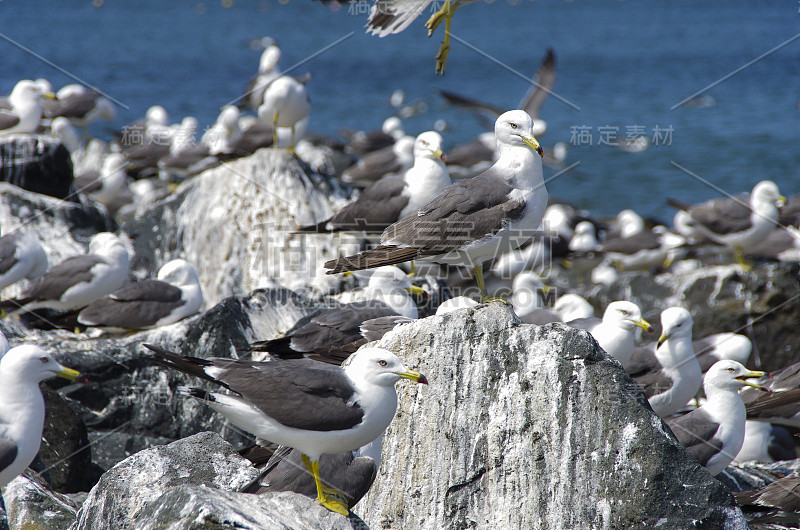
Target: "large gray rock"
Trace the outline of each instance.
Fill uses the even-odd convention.
[[[43,480],[33,475],[20,475],[13,480],[4,488],[3,497],[7,511],[8,522],[10,529],[29,529],[66,530],[74,521],[80,505],[76,499],[51,491]],[[3,523],[0,519],[0,528]]]
[[[339,282],[338,278],[324,275],[321,264],[346,249],[355,250],[357,241],[352,237],[338,234],[330,235],[295,236],[290,233],[300,225],[316,223],[329,217],[347,202],[350,189],[317,173],[285,150],[260,149],[252,156],[232,161],[204,172],[182,185],[173,195],[151,207],[147,213],[122,227],[134,239],[136,251],[133,267],[139,274],[152,273],[164,262],[177,257],[185,258],[196,266],[206,302],[212,305],[226,297],[249,292],[258,288],[280,285],[295,290],[313,288],[325,293]]]
[[[168,445],[142,451],[120,463],[104,475],[85,500],[72,530],[93,530],[99,528],[173,529],[224,528],[281,529],[351,529],[357,527],[347,518],[329,511],[310,499],[294,493],[278,493],[259,496],[236,492],[259,473],[216,434],[204,432]]]
[[[47,136],[24,134],[0,138],[0,181],[8,182],[26,190],[51,196],[60,199],[78,201],[73,184],[73,168],[70,152],[57,140]]]
[[[407,364],[428,375],[430,386],[398,385],[401,402],[397,416],[385,434],[382,466],[374,486],[360,506],[364,520],[373,528],[624,528],[661,525],[666,528],[746,528],[746,524],[729,491],[705,471],[679,444],[648,406],[640,389],[632,382],[618,363],[601,351],[587,333],[555,324],[542,327],[521,325],[507,306],[496,303],[410,323],[386,335],[378,344],[399,354]]]

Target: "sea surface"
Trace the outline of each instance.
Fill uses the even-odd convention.
[[[472,115],[446,105],[437,91],[444,88],[509,109],[517,106],[548,46],[556,52],[558,76],[553,95],[544,102],[541,115],[548,127],[540,139],[545,148],[562,141],[570,146],[565,164],[572,170],[546,169],[550,194],[573,202],[597,215],[613,215],[625,207],[669,222],[673,212],[663,204],[667,196],[696,203],[725,193],[748,192],[759,179],[774,179],[785,195],[800,192],[800,4],[796,1],[631,1],[483,0],[458,10],[452,26],[453,42],[445,77],[434,75],[434,59],[443,30],[427,39],[422,17],[401,34],[381,39],[364,34],[368,3],[326,4],[311,0],[136,1],[66,0],[57,2],[0,0],[0,93],[8,93],[19,78],[47,77],[56,88],[78,80],[102,90],[118,103],[116,121],[91,128],[100,138],[142,116],[150,105],[162,104],[175,122],[190,114],[211,125],[221,106],[238,98],[257,68],[260,51],[251,44],[264,35],[276,38],[282,50],[281,68],[298,74],[309,72],[314,76],[308,87],[313,106],[309,130],[336,137],[341,129],[374,129],[395,112],[388,99],[399,88],[420,112],[403,123],[410,135],[441,125],[447,147],[469,140],[484,129]],[[614,145],[635,134],[648,136],[653,144],[643,152],[628,154]],[[695,94],[699,99],[680,104]]]

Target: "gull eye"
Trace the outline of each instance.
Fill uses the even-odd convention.
[[[732,373],[736,371],[735,370],[733,367],[731,367],[727,369],[727,371]]]
[[[622,310],[620,311],[623,316],[628,316],[629,312],[626,310]]]
[[[384,367],[388,365],[387,361],[383,360],[379,360],[378,363],[380,366]]]
[[[513,129],[517,129],[518,127],[519,126],[515,123],[510,123],[510,127]]]
[[[39,359],[42,364],[45,364],[49,362],[49,358],[47,357],[42,357]]]

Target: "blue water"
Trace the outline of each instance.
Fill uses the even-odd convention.
[[[573,201],[599,215],[612,215],[624,207],[668,220],[673,213],[662,204],[666,196],[694,202],[721,195],[717,188],[732,193],[749,190],[759,179],[774,179],[786,195],[800,192],[800,37],[723,81],[719,80],[800,33],[800,3],[793,1],[657,2],[521,0],[482,1],[458,10],[453,25],[454,40],[445,78],[434,75],[434,58],[442,33],[428,40],[419,20],[402,34],[380,39],[364,34],[365,13],[357,13],[360,4],[332,7],[309,0],[234,1],[230,9],[211,1],[170,2],[106,0],[99,8],[84,0],[53,2],[0,0],[0,92],[7,94],[19,78],[48,77],[57,88],[78,78],[103,90],[121,104],[114,128],[140,117],[151,104],[164,105],[174,122],[191,113],[204,125],[214,121],[220,106],[237,98],[257,67],[259,53],[247,45],[250,38],[269,35],[278,39],[282,49],[282,69],[303,62],[294,72],[311,71],[312,131],[332,135],[344,128],[375,128],[393,112],[387,101],[393,90],[403,88],[409,101],[425,101],[429,110],[405,122],[406,131],[414,134],[433,127],[435,119],[445,119],[451,127],[444,135],[447,146],[468,140],[482,130],[475,118],[446,106],[435,92],[441,87],[513,109],[529,84],[512,70],[531,76],[549,45],[557,53],[558,77],[554,90],[564,101],[550,96],[541,110],[549,131],[540,139],[545,146],[573,140],[566,164],[579,163],[578,167],[547,182],[550,194]],[[619,140],[636,131],[651,137],[662,130],[656,145],[633,155],[597,142]],[[706,93],[717,101],[711,108],[672,107],[687,97],[715,83]]]

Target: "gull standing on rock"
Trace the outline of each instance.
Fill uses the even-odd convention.
[[[311,108],[310,101],[304,85],[290,76],[281,76],[270,83],[265,90],[263,103],[258,109],[258,114],[261,119],[273,126],[273,137],[274,147],[278,148],[278,128],[291,128],[290,150],[294,150],[296,140],[295,131],[297,124],[309,116]]]
[[[115,234],[105,232],[94,235],[90,242],[87,254],[68,258],[53,267],[29,285],[19,298],[0,302],[0,308],[13,314],[44,308],[59,310],[70,310],[85,306],[121,287],[128,277],[130,255],[124,244]]]
[[[416,213],[406,217],[386,228],[381,237],[381,243],[377,248],[324,263],[329,274],[375,267],[412,260],[424,260],[453,265],[472,266],[484,301],[488,299],[484,285],[483,263],[519,247],[531,238],[540,225],[547,205],[547,196],[542,173],[542,149],[532,133],[533,121],[525,111],[515,110],[505,113],[498,118],[495,127],[499,157],[492,167],[476,177],[454,183]]]
[[[357,199],[346,206],[332,217],[320,223],[300,228],[298,232],[306,232],[319,233],[346,230],[354,231],[361,230],[376,232],[382,231],[391,224],[409,215],[415,214],[420,208],[433,199],[445,188],[452,183],[443,160],[441,135],[434,131],[427,131],[420,134],[415,140],[413,150],[415,164],[402,175],[382,178],[359,195]]]
[[[382,435],[394,416],[397,404],[397,396],[394,384],[402,377],[426,385],[428,380],[421,374],[408,369],[396,355],[382,348],[361,348],[346,367],[337,367],[307,359],[256,362],[184,357],[155,346],[144,345],[156,354],[149,359],[159,364],[199,377],[228,389],[232,393],[210,392],[204,389],[179,387],[179,394],[202,400],[238,427],[264,440],[294,448],[302,453],[302,461],[315,480],[318,502],[330,510],[347,515],[348,507],[342,493],[322,483],[320,476],[320,458],[322,454],[337,454],[363,447]]]
[[[713,365],[706,374],[703,385],[707,400],[703,405],[683,416],[666,422],[679,441],[712,475],[717,475],[731,463],[742,447],[745,431],[745,407],[738,393],[739,389],[745,386],[760,387],[745,379],[763,376],[764,372],[750,371],[736,361],[724,360]]]
[[[40,242],[34,237],[20,232],[17,232],[0,237],[0,291],[5,288],[24,279],[34,280],[46,272],[48,265],[48,258]]]
[[[603,350],[615,358],[625,367],[632,357],[634,349],[634,332],[637,327],[644,329],[649,333],[654,333],[651,325],[641,317],[641,309],[635,304],[628,301],[615,301],[608,305],[601,319],[594,317],[577,319],[566,322],[568,326],[588,331],[595,339]]]
[[[642,387],[654,411],[663,418],[677,412],[689,402],[697,393],[701,386],[703,379],[701,370],[692,346],[692,316],[685,308],[671,307],[661,313],[662,332],[655,349],[645,347],[637,350],[626,369],[633,379]]]
[[[27,134],[34,133],[38,128],[42,115],[42,98],[56,99],[52,92],[42,90],[40,86],[35,81],[27,80],[21,80],[15,86],[8,99],[11,109],[0,109],[0,136],[16,134]]]

